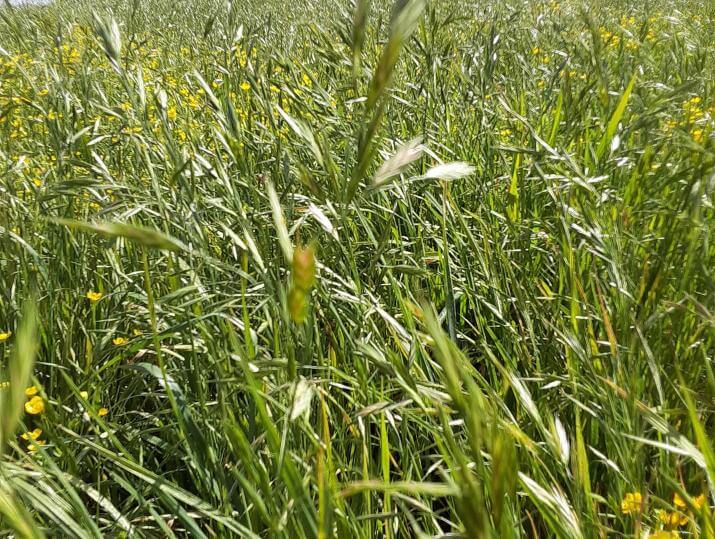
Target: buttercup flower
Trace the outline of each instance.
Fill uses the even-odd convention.
[[[25,410],[28,414],[35,415],[41,414],[45,409],[44,400],[39,396],[33,396],[30,400],[25,403]]]
[[[648,539],[678,539],[680,536],[678,532],[670,530],[659,530],[655,532],[648,535]]]
[[[100,292],[88,291],[86,294],[86,298],[90,300],[90,302],[94,303],[99,301],[102,297],[104,295]]]
[[[0,343],[6,341],[11,337],[12,333],[13,332],[7,331],[9,332],[0,332]]]
[[[47,443],[43,440],[36,440],[29,444],[28,445],[28,451],[32,452],[36,452],[39,448],[39,446],[43,446]]]
[[[128,342],[126,338],[122,337],[117,337],[112,340],[112,343],[117,346],[121,346],[127,343]]]
[[[33,385],[25,389],[25,394],[27,397],[31,397],[37,394],[39,392],[38,391],[37,387]]]
[[[692,499],[693,506],[697,509],[701,509],[706,502],[707,498],[706,495],[703,493],[698,496]],[[678,508],[683,509],[687,507],[686,503],[678,493],[674,493],[673,498],[673,505]]]
[[[621,509],[624,514],[638,513],[641,511],[642,501],[642,496],[640,492],[629,492],[625,494],[623,499],[621,503]]]
[[[103,407],[98,410],[97,414],[99,417],[103,417],[107,415],[108,415],[109,411],[107,408]]]
[[[669,527],[682,526],[688,523],[688,517],[682,513],[678,512],[670,512],[663,510],[658,510],[657,514],[660,521],[664,524]]]
[[[42,433],[42,429],[38,428],[37,428],[32,431],[24,433],[21,436],[22,439],[27,440],[37,440]]]

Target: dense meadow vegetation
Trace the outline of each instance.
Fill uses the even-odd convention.
[[[49,7],[0,7],[0,528],[2,537],[570,537],[715,538],[715,276],[715,3],[704,0],[550,0],[435,0],[369,1],[59,0]]]

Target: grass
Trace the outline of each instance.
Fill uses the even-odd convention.
[[[391,11],[388,2],[270,2],[58,0],[52,7],[0,8],[0,461],[0,528],[5,536],[32,537],[711,537],[715,536],[714,354],[715,4],[696,0],[465,2],[407,0]]]

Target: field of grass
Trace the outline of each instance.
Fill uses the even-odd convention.
[[[714,538],[715,530],[715,3],[705,0],[484,1],[428,0],[379,1],[59,0],[49,7],[0,8],[0,537],[222,537]]]

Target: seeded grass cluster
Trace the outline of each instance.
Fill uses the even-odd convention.
[[[0,9],[0,530],[16,537],[494,537],[715,537],[715,372],[715,210],[715,3],[695,0],[614,1],[368,1],[58,0],[51,6]]]

